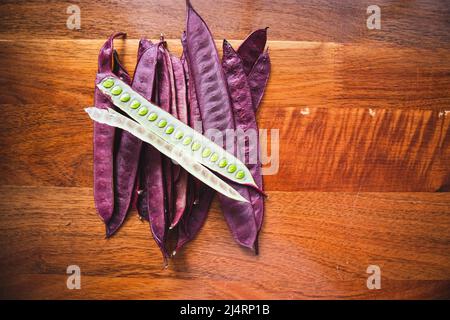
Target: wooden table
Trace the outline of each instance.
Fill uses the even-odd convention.
[[[93,103],[93,85],[99,48],[109,34],[119,30],[128,32],[128,39],[115,44],[128,70],[133,71],[139,37],[155,39],[164,31],[172,51],[181,54],[179,37],[184,27],[185,9],[183,0],[138,1],[71,1],[81,8],[81,30],[69,30],[66,26],[68,1],[1,1],[0,6],[0,100],[2,113],[0,133],[0,297],[41,299],[108,298],[164,299],[231,298],[307,299],[326,298],[450,298],[450,7],[445,0],[425,0],[411,1],[377,0],[381,10],[381,31],[366,28],[367,8],[373,1],[328,0],[192,1],[209,24],[216,39],[229,38],[237,46],[251,30],[268,25],[273,72],[258,117],[260,128],[280,129],[279,174],[264,177],[268,195],[266,217],[260,239],[260,256],[255,256],[234,243],[216,201],[201,232],[165,269],[148,227],[132,211],[120,233],[105,241],[103,226],[95,212],[92,191],[92,123],[82,109]],[[81,269],[81,290],[69,290],[66,286],[68,265],[78,265]],[[368,265],[378,265],[381,270],[381,289],[369,290],[366,285]]]

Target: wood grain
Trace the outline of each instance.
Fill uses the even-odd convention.
[[[273,107],[263,103],[258,120],[260,128],[279,130],[279,154],[268,152],[275,159],[264,167],[274,166],[278,157],[278,172],[264,177],[265,189],[272,191],[448,191],[450,187],[449,165],[450,161],[449,118],[438,111],[422,110],[375,109],[371,111],[361,108],[309,108],[305,115],[305,109],[292,107],[279,108],[275,112]],[[92,123],[83,110],[83,105],[74,104],[65,106],[27,105],[19,109],[31,111],[17,114],[18,105],[2,105],[3,116],[9,120],[0,127],[0,182],[4,184],[42,186],[69,186],[92,187]]]
[[[404,45],[435,48],[436,46],[449,48],[450,9],[446,0],[425,0],[413,1],[379,0],[375,3],[382,9],[382,30],[368,30],[366,26],[367,14],[367,6],[375,4],[370,0],[345,0],[341,1],[329,0],[279,0],[275,2],[270,0],[226,0],[214,1],[214,6],[208,1],[193,0],[193,4],[207,22],[216,38],[244,39],[247,34],[255,29],[270,26],[270,39],[277,40],[314,41],[348,43],[352,42],[391,43]],[[20,1],[7,0],[0,3],[0,39],[23,39],[36,38],[45,39],[104,38],[114,31],[124,31],[134,38],[144,37],[155,38],[162,32],[169,38],[179,38],[185,26],[185,5],[183,0],[158,0],[82,1]],[[66,21],[69,16],[66,11],[70,3],[79,5],[81,12],[81,29],[71,31],[66,26]]]
[[[450,198],[448,193],[352,193],[270,192],[261,241],[261,252],[258,257],[240,248],[233,241],[215,201],[205,226],[196,240],[175,257],[168,269],[163,270],[161,257],[150,235],[147,224],[138,220],[134,211],[117,235],[107,241],[103,237],[103,226],[94,212],[91,188],[23,187],[0,187],[0,242],[1,297],[32,298],[187,298],[387,298],[450,297],[450,278],[448,272],[450,265],[449,237],[450,219]],[[82,271],[82,288],[79,292],[65,289],[65,270],[69,264],[78,264]],[[366,286],[366,267],[371,264],[380,265],[382,272],[382,291],[369,291]]]
[[[158,38],[163,31],[173,53],[181,54],[179,38],[184,27],[185,9],[184,0],[70,1],[81,8],[81,30],[68,30],[66,25],[68,1],[23,1],[3,0],[0,4],[0,107],[3,115],[0,127],[0,298],[39,299],[45,298],[220,299],[393,299],[450,299],[450,90],[450,8],[446,0],[422,0],[414,1],[378,0],[382,16],[382,30],[368,30],[366,24],[368,0],[241,1],[235,0],[209,1],[193,0],[194,5],[211,27],[220,52],[222,38],[228,38],[236,48],[249,32],[268,25],[272,73],[258,117],[259,128],[280,130],[279,171],[263,179],[269,196],[260,243],[260,256],[254,256],[234,243],[216,201],[199,236],[163,270],[160,255],[146,224],[133,211],[116,237],[105,241],[103,226],[95,212],[92,194],[92,123],[82,110],[93,103],[93,89],[98,50],[109,34],[118,30],[128,32],[128,39],[114,41],[120,56],[131,75],[134,70],[139,37]],[[72,264],[80,265],[82,273],[82,290],[66,289],[66,267]],[[371,264],[380,265],[382,273],[382,290],[368,290],[366,267]]]
[[[450,160],[448,108],[450,101],[450,91],[444,89],[450,86],[450,51],[438,51],[382,47],[294,42],[271,42],[270,46],[272,51],[273,71],[258,117],[260,129],[280,129],[279,171],[277,175],[265,177],[265,185],[268,190],[289,191],[303,190],[344,191],[444,191],[449,190],[450,180],[448,165]],[[0,58],[6,62],[0,65],[0,102],[4,115],[8,120],[0,129],[0,154],[3,160],[0,165],[0,181],[6,184],[92,187],[92,123],[82,110],[92,103],[92,82],[96,68],[96,54],[102,42],[94,40],[54,40],[43,43],[39,41],[12,42],[7,40],[0,49]],[[133,73],[137,40],[119,41],[115,44],[122,54],[126,67]],[[174,39],[168,43],[174,52],[181,53],[179,42]],[[27,52],[40,52],[38,61]],[[27,132],[21,129],[24,123],[29,123]],[[29,73],[33,68],[42,72]],[[17,109],[24,111],[17,115]]]
[[[397,46],[341,45],[334,43],[318,43],[274,41],[269,43],[273,70],[264,101],[267,108],[302,107],[333,107],[400,108],[432,109],[436,110],[449,109],[450,101],[450,91],[445,89],[450,88],[450,50],[407,48]],[[45,103],[56,107],[67,106],[85,106],[93,103],[92,91],[97,65],[97,54],[104,40],[53,40],[45,41],[31,40],[18,42],[12,41],[3,41],[0,50],[0,103],[25,104]],[[115,44],[128,71],[132,74],[135,66],[138,40],[119,40]],[[170,50],[177,54],[181,54],[181,45],[179,40],[169,40]],[[236,48],[241,41],[232,41]],[[217,40],[217,46],[221,49],[222,43]],[[31,73],[30,70],[40,70]]]

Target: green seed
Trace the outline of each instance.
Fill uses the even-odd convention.
[[[226,167],[227,165],[228,164],[226,159],[222,159],[219,163],[219,167],[222,168]]]
[[[210,159],[211,162],[216,162],[218,160],[219,156],[217,153],[216,153],[212,154],[212,155]]]
[[[124,93],[120,98],[120,101],[124,102],[128,102],[130,99],[131,98],[129,94],[128,93]]]
[[[112,79],[108,79],[103,82],[103,87],[107,88],[111,88],[114,84],[114,81]]]
[[[170,125],[170,126],[167,127],[165,131],[167,135],[168,134],[172,134],[174,131],[174,127]]]
[[[111,94],[115,95],[116,96],[122,93],[122,88],[119,86],[115,86],[115,87],[111,89]]]
[[[236,173],[236,178],[238,179],[242,179],[246,176],[245,175],[244,171],[241,170]]]
[[[167,125],[167,121],[163,119],[159,121],[158,126],[159,128],[163,128]]]
[[[151,112],[148,118],[149,121],[155,121],[158,117],[156,113],[152,112],[152,114]]]
[[[202,157],[206,158],[210,156],[211,154],[211,150],[208,148],[204,148],[202,153]]]
[[[191,149],[194,151],[196,151],[200,149],[201,148],[201,144],[200,143],[196,141],[196,142],[193,143]]]
[[[141,103],[139,101],[135,100],[133,100],[130,106],[132,109],[136,109],[140,107]]]
[[[116,114],[112,117],[106,117],[100,118],[101,114],[93,113],[93,117],[102,121],[108,120],[117,127],[122,127],[128,130],[133,125],[138,137],[149,139],[151,145],[158,145],[161,153],[168,152],[178,159],[183,159],[183,165],[194,172],[199,170],[202,165],[212,171],[226,176],[235,182],[254,184],[251,174],[240,160],[228,153],[219,146],[169,114],[164,112],[139,94],[135,90],[118,78],[111,76],[107,76],[96,85],[99,90],[108,96],[116,107],[127,114],[132,120],[125,128],[125,121],[119,122],[117,117],[123,113]],[[203,180],[220,189],[232,193],[225,185],[223,181],[211,179],[207,180]],[[112,109],[108,112],[114,115]],[[239,200],[243,197],[234,197]]]
[[[148,108],[144,106],[140,108],[138,112],[139,115],[141,116],[145,116],[148,112]]]
[[[179,140],[183,138],[184,134],[182,131],[178,131],[175,136],[176,139]]]
[[[182,143],[184,144],[182,145],[188,145],[192,142],[192,138],[188,136],[188,137],[185,138]]]
[[[232,164],[228,166],[227,170],[230,174],[231,173],[235,172],[237,168],[236,165]]]

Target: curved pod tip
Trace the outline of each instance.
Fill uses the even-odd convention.
[[[249,187],[250,187],[259,193],[266,198],[268,198],[268,195],[261,189],[255,184],[256,185],[248,184],[244,184]]]
[[[122,37],[125,38],[127,37],[127,33],[125,32],[117,32],[113,33],[110,37],[110,39],[114,39],[118,37]]]
[[[228,40],[224,39],[223,40],[223,48],[224,52],[226,52],[230,53],[235,52],[234,48],[232,46],[229,42]]]

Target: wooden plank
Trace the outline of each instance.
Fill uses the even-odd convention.
[[[274,159],[264,167],[279,168],[270,175],[265,176],[265,190],[273,191],[448,191],[450,187],[449,163],[450,159],[450,125],[449,116],[432,110],[412,110],[345,108],[313,108],[305,109],[288,107],[275,110],[265,103],[262,107],[258,119],[260,128],[279,130],[279,153],[272,149],[267,153]],[[92,123],[83,110],[83,106],[76,104],[65,106],[29,105],[22,106],[2,105],[4,121],[0,129],[0,184],[43,186],[69,186],[92,187]]]
[[[287,42],[269,42],[273,70],[268,86],[265,102],[270,108],[299,107],[340,107],[444,109],[450,105],[450,91],[445,89],[450,88],[450,50],[413,49],[394,46],[348,45],[339,45],[332,43]],[[43,103],[57,106],[73,104],[85,106],[93,103],[93,83],[97,66],[97,54],[104,40],[54,40],[52,41],[3,41],[0,50],[0,104],[10,103],[17,104]],[[133,73],[136,60],[137,40],[116,40],[116,45],[129,72]],[[174,53],[181,54],[181,46],[178,40],[171,40],[168,45]],[[234,46],[238,46],[239,41],[233,41]],[[218,41],[217,44],[220,49],[222,44]]]
[[[273,72],[259,115],[259,128],[280,129],[280,168],[277,175],[266,176],[265,183],[267,190],[386,191],[449,191],[448,163],[450,156],[448,133],[449,125],[447,110],[450,100],[450,92],[444,88],[450,86],[450,52],[385,47],[353,46],[298,42],[274,42],[270,44],[272,52]],[[97,51],[103,41],[91,40],[1,42],[0,53],[0,100],[5,119],[0,130],[1,157],[0,170],[0,182],[9,184],[92,187],[92,166],[91,123],[83,112],[84,107],[92,104]],[[116,41],[130,73],[134,68],[137,40]],[[176,40],[169,43],[174,52],[180,53],[181,49]],[[22,130],[25,123],[29,126],[27,131]],[[30,111],[34,117],[29,121]]]
[[[450,25],[448,18],[450,11],[448,4],[445,0],[432,1],[428,0],[410,1],[380,0],[375,3],[381,8],[382,20],[381,30],[367,30],[366,21],[368,16],[367,7],[374,4],[371,0],[356,1],[310,0],[299,1],[287,0],[274,1],[231,0],[215,1],[213,6],[209,1],[196,0],[192,3],[208,23],[216,38],[243,39],[251,30],[269,26],[271,40],[297,40],[347,43],[352,42],[372,42],[395,43],[408,46],[431,47],[449,47],[450,34],[448,32]],[[0,39],[34,39],[103,38],[117,30],[125,31],[132,37],[158,37],[162,31],[170,38],[179,38],[185,26],[185,6],[183,1],[173,0],[158,1],[154,0],[96,1],[73,1],[69,3],[58,1],[9,1],[0,2]],[[69,14],[65,13],[70,4],[78,4],[81,11],[81,30],[70,30],[65,26]]]
[[[270,192],[260,244],[261,250],[259,257],[235,245],[215,201],[206,224],[197,238],[175,257],[168,269],[163,270],[160,254],[149,233],[148,225],[138,220],[134,211],[117,235],[108,240],[103,239],[103,226],[95,214],[91,188],[28,187],[2,186],[0,190],[0,272],[0,296],[19,298],[285,298],[450,298],[450,235],[450,195],[446,193],[364,193]],[[67,265],[79,264],[82,274],[82,290],[69,291],[65,286]],[[382,273],[382,290],[368,290],[366,286],[366,267],[372,264],[379,265]]]
[[[450,163],[449,132],[449,121],[436,112],[414,110],[408,111],[398,110],[342,109],[327,108],[309,109],[307,115],[305,109],[290,108],[283,112],[278,111],[275,118],[270,111],[266,113],[261,112],[260,121],[263,127],[280,129],[280,169],[277,174],[264,177],[268,189],[289,191],[308,190],[345,191],[448,191],[449,181],[448,163]]]
[[[67,280],[66,275],[44,274],[35,274],[31,275],[20,275],[5,282],[0,296],[10,299],[123,299],[141,300],[146,299],[158,300],[175,299],[191,299],[195,300],[212,299],[219,299],[223,300],[238,299],[359,299],[448,299],[450,295],[448,291],[450,281],[442,280],[419,281],[411,280],[383,280],[383,292],[371,291],[361,285],[362,280],[335,282],[331,281],[305,284],[296,290],[284,289],[279,287],[269,288],[264,287],[264,291],[259,291],[252,287],[248,289],[248,282],[242,282],[196,279],[174,279],[160,278],[156,281],[149,277],[109,277],[82,275],[82,290],[69,290],[64,287]],[[168,311],[167,316],[173,311]]]
[[[59,1],[22,1],[4,0],[0,4],[0,105],[3,114],[0,136],[0,298],[38,298],[75,299],[83,298],[194,299],[311,299],[450,298],[450,145],[449,123],[450,111],[450,8],[446,0],[376,1],[382,11],[382,29],[370,31],[366,26],[366,7],[375,3],[368,0],[241,1],[235,0],[209,1],[193,0],[194,5],[210,25],[216,39],[228,38],[236,48],[249,31],[268,25],[273,70],[265,98],[258,114],[259,128],[279,130],[279,171],[263,180],[269,197],[266,203],[266,216],[260,239],[260,256],[254,256],[233,241],[216,201],[199,236],[175,257],[167,269],[163,269],[160,254],[150,234],[148,224],[138,220],[136,212],[131,212],[120,232],[110,240],[104,239],[104,227],[95,213],[92,191],[92,123],[82,110],[93,102],[93,85],[99,48],[110,33],[119,30],[128,32],[129,39],[114,42],[125,65],[132,74],[136,60],[137,39],[143,37],[158,38],[161,31],[167,38],[178,39],[185,23],[185,4],[179,0],[72,1],[81,7],[82,29],[77,31],[68,30],[66,24],[68,3]],[[80,265],[82,274],[82,290],[68,290],[66,268],[72,264]],[[382,290],[368,290],[366,267],[373,264],[381,267]],[[170,50],[181,54],[180,40],[169,40]]]

